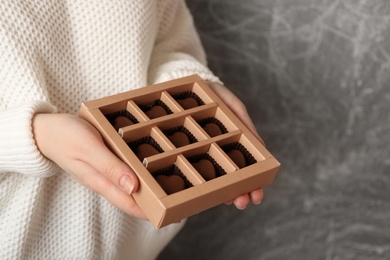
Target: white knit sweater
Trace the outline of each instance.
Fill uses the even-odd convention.
[[[0,203],[0,259],[153,259],[178,231],[182,225],[171,225],[158,231],[148,222],[130,217],[114,207],[103,198],[80,185],[53,163],[40,154],[33,139],[31,123],[32,116],[37,112],[54,113],[58,112],[76,114],[82,102],[144,86],[150,84],[197,73],[205,79],[213,81],[219,80],[205,67],[205,57],[188,10],[182,0],[102,0],[63,0],[59,1],[39,0],[0,0]]]

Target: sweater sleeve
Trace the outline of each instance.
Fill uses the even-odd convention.
[[[7,9],[8,7],[4,10],[4,5],[0,5],[2,15],[0,18],[0,175],[10,173],[19,173],[33,177],[47,177],[56,173],[59,168],[56,164],[42,155],[35,143],[32,126],[32,119],[35,113],[52,113],[56,112],[56,108],[50,104],[46,87],[46,82],[40,60],[37,53],[37,45],[36,34],[31,34],[32,31],[37,32],[36,28],[32,28],[32,24],[24,19],[18,12],[22,9]]]
[[[186,76],[197,74],[205,80],[211,81],[220,82],[218,78],[208,69],[205,53],[194,25],[192,16],[184,1],[180,0],[163,0],[157,1],[158,23],[158,31],[156,40],[150,63],[148,80],[150,84],[161,82]]]
[[[8,172],[16,172],[28,175],[34,177],[47,177],[53,175],[59,168],[56,164],[44,157],[38,150],[34,140],[32,129],[32,118],[35,113],[51,113],[56,111],[55,107],[43,101],[34,101],[18,107],[5,110],[0,112],[0,124],[1,128],[0,135],[0,174]]]

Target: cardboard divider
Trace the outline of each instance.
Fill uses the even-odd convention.
[[[204,131],[199,125],[193,118],[194,117],[190,116],[186,118],[186,120],[184,126],[191,131],[192,134],[199,140],[204,140],[208,138],[207,134]]]
[[[176,113],[182,110],[180,106],[178,106],[174,99],[169,94],[168,92],[164,91],[161,94],[160,100],[166,104],[170,109],[173,113]]]
[[[251,154],[257,161],[261,161],[265,160],[265,154],[264,156],[261,152],[261,150],[257,149],[257,145],[256,147],[248,138],[246,138],[245,134],[241,134],[240,139],[237,141],[244,146]]]
[[[187,178],[194,186],[204,183],[205,181],[199,174],[192,166],[183,155],[179,155],[177,158],[176,164],[177,164],[179,168],[183,169],[183,173],[185,174]]]
[[[199,86],[202,84],[207,84],[204,82],[195,82],[192,91],[195,93],[200,97],[205,104],[211,103],[214,102],[210,97],[205,91],[202,87]]]
[[[216,118],[220,121],[221,121],[224,126],[226,127],[228,132],[230,132],[238,129],[233,120],[228,117],[220,108],[217,108],[216,112],[214,116]]]
[[[159,144],[164,151],[168,151],[176,149],[175,148],[175,147],[167,138],[157,126],[156,127],[152,127],[151,131],[151,135]]]
[[[127,105],[128,100],[126,99],[127,100],[116,101],[108,103],[103,106],[99,107],[99,109],[104,115],[112,113],[114,113],[121,110],[125,110]]]
[[[237,168],[228,158],[224,156],[224,152],[222,150],[217,144],[213,143],[210,148],[208,152],[211,157],[216,158],[217,163],[222,167],[227,174],[228,174],[237,170]]]
[[[147,116],[145,114],[137,105],[133,100],[129,100],[127,104],[126,109],[140,122],[144,122],[149,120]]]
[[[166,91],[172,96],[173,96],[183,92],[192,91],[196,83],[195,82],[191,82],[189,83],[178,85],[174,88],[172,88]]]
[[[133,125],[129,131],[128,128],[129,127],[123,128],[122,129],[122,135],[121,135],[124,141],[127,143],[136,141],[138,139],[151,135],[151,131],[154,126],[155,125],[147,124],[136,124],[138,125]]]
[[[161,97],[161,92],[155,91],[157,92],[142,93],[144,94],[138,95],[137,95],[131,98],[137,105],[146,105],[151,103],[155,101],[160,99]]]

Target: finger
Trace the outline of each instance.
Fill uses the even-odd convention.
[[[116,207],[124,211],[129,215],[137,217],[143,219],[147,219],[147,218],[143,211],[139,207],[132,197],[126,194],[115,185],[111,181],[107,179],[88,164],[81,161],[76,161],[73,165],[78,172],[82,172],[82,174],[72,174],[77,180],[78,182],[90,190],[97,193],[105,198],[109,202]]]
[[[211,82],[209,84],[211,87],[219,96],[229,107],[242,121],[254,135],[258,138],[261,143],[265,146],[265,143],[258,133],[256,128],[254,124],[247,111],[246,107],[237,96],[226,87],[220,84]]]
[[[226,205],[231,205],[233,203],[234,199],[232,199],[225,202]]]
[[[103,158],[95,166],[99,172],[99,173],[103,173],[102,174],[119,188],[127,194],[131,194],[138,189],[138,180],[136,176],[129,166],[128,166],[113,154],[107,149],[102,149],[97,157],[98,158]]]
[[[265,143],[264,141],[260,136],[252,120],[249,115],[246,111],[246,108],[244,114],[243,110],[235,111],[233,111],[242,121],[248,128],[256,137],[265,147]]]
[[[263,189],[257,189],[259,190],[255,190],[249,193],[250,198],[253,204],[257,205],[260,204],[263,198],[264,194]]]
[[[233,101],[228,104],[235,104],[231,106],[230,105],[231,110],[235,113],[248,128],[260,141],[264,146],[265,144],[263,140],[258,133],[258,132],[254,124],[247,111],[246,106],[235,96],[231,98],[236,101],[235,102]],[[230,95],[234,95],[234,94],[229,91],[232,94]]]
[[[99,173],[103,175],[114,184],[123,191],[127,194],[131,194],[137,190],[139,183],[137,178],[135,174],[127,164],[126,164],[117,157],[102,143],[100,144],[95,144],[94,148],[89,148],[88,154],[81,155],[82,159],[91,166],[96,169]]]
[[[233,203],[236,207],[238,209],[242,210],[246,208],[246,207],[249,203],[250,199],[249,194],[244,194],[246,195],[243,195],[234,199]]]

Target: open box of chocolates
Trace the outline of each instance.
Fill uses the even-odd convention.
[[[155,227],[160,228],[183,219],[251,191],[271,184],[280,166],[279,162],[270,154],[262,144],[199,76],[195,75],[158,84],[83,103],[80,109],[80,116],[88,121],[98,129],[110,149],[133,169],[140,181],[139,190],[132,195]]]

